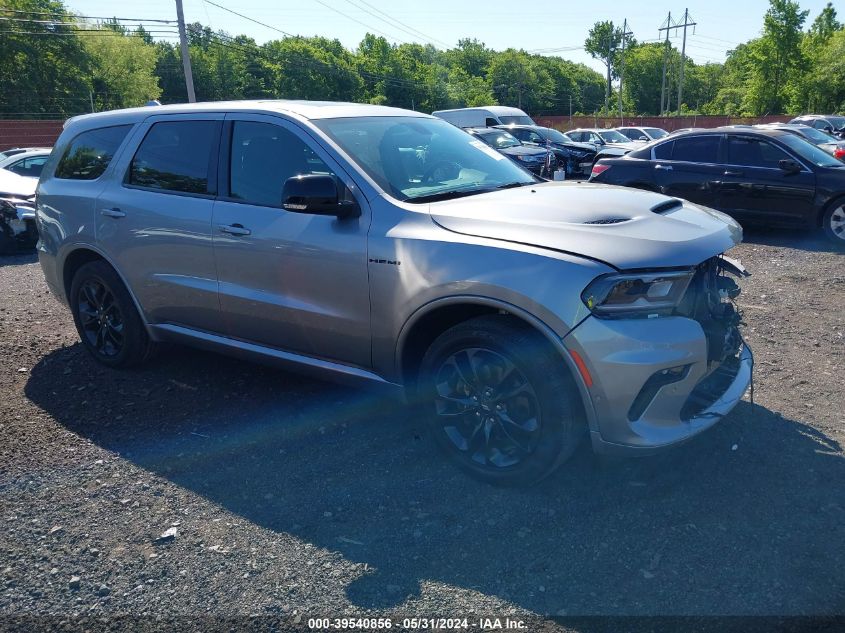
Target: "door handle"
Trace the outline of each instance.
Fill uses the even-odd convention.
[[[118,208],[109,208],[101,210],[101,215],[108,217],[117,219],[118,218],[122,218],[126,216],[125,212]]]
[[[731,176],[736,177],[741,176],[743,175],[743,171],[735,170],[726,170],[724,173],[725,176]]]
[[[221,232],[237,236],[246,236],[251,234],[251,230],[246,228],[239,224],[235,224],[231,225],[219,225],[218,228]]]
[[[670,171],[674,169],[671,165],[665,165],[657,164],[655,167],[656,170],[663,170]]]

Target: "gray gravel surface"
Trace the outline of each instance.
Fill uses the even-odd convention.
[[[75,617],[86,615],[332,617],[362,615],[476,616],[711,615],[845,615],[845,353],[845,258],[810,235],[756,232],[732,252],[753,272],[740,298],[757,363],[755,407],[746,401],[714,429],[688,445],[653,458],[608,461],[594,458],[585,444],[572,462],[540,486],[525,490],[490,488],[465,477],[442,460],[405,408],[377,396],[206,353],[173,347],[142,369],[116,372],[99,366],[82,349],[68,311],[50,296],[34,256],[0,259],[0,614]],[[570,623],[561,628],[596,631],[597,625]]]

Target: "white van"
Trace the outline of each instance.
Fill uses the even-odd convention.
[[[504,106],[486,106],[488,107],[464,108],[436,111],[431,114],[461,128],[478,127],[489,127],[497,125],[519,124],[524,125],[537,125],[522,109]]]

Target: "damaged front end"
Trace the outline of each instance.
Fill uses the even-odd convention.
[[[750,350],[746,346],[740,331],[742,316],[735,302],[741,290],[735,279],[751,276],[738,262],[723,255],[706,260],[697,267],[685,294],[678,306],[677,313],[699,322],[705,335],[707,344],[707,375],[690,394],[681,411],[682,419],[692,419],[701,415],[721,399],[734,383],[744,364],[751,364]]]
[[[6,254],[33,249],[37,243],[38,235],[36,226],[34,201],[27,198],[0,198],[0,254]]]

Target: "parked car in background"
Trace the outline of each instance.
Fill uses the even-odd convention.
[[[593,169],[590,181],[655,191],[723,211],[742,221],[755,222],[771,226],[822,228],[833,243],[845,248],[845,164],[792,132],[776,129],[746,128],[716,128],[667,137],[619,159],[601,160]]]
[[[497,128],[469,128],[464,130],[479,139],[485,144],[516,162],[521,166],[538,176],[548,179],[553,178],[553,172],[558,168],[558,163],[554,153],[545,147],[529,146],[522,143],[514,136],[505,130]]]
[[[515,124],[535,125],[534,121],[523,111],[517,108],[502,106],[485,106],[487,107],[464,108],[436,111],[431,114],[446,121],[458,127],[464,128],[475,127],[491,127],[496,125]]]
[[[34,248],[38,237],[35,216],[35,195],[37,179],[22,177],[8,171],[0,170],[0,254],[8,254],[21,250]]]
[[[610,129],[599,129],[582,128],[566,132],[567,136],[575,141],[579,142],[590,143],[596,149],[596,160],[606,158],[623,156],[629,152],[642,146],[642,143],[634,142],[618,132]]]
[[[46,150],[48,153],[52,149],[48,147],[18,147],[16,148],[11,148],[0,152],[0,160],[16,154],[19,154],[24,152],[40,150]]]
[[[761,129],[779,129],[797,134],[806,140],[840,160],[845,161],[845,141],[831,134],[804,124],[785,124],[775,123],[755,126]]]
[[[687,128],[680,128],[669,132],[669,135],[675,135],[684,133],[688,132],[697,131],[705,128],[702,128],[689,127]]]
[[[0,169],[4,169],[20,176],[32,178],[37,180],[43,167],[50,155],[51,149],[35,149],[22,152],[0,159]]]
[[[566,170],[567,176],[574,175],[588,175],[596,158],[596,150],[593,144],[576,142],[558,130],[542,126],[509,124],[505,126],[496,126],[506,130],[526,145],[546,148],[555,154],[559,166]]]
[[[652,127],[617,127],[616,130],[629,139],[633,141],[640,141],[647,142],[660,139],[668,135],[667,131],[660,128]]]
[[[588,431],[596,451],[643,455],[683,442],[714,426],[740,401],[751,380],[753,359],[739,332],[740,317],[729,300],[740,291],[733,278],[743,272],[721,254],[741,241],[741,228],[726,215],[652,193],[541,181],[480,141],[433,116],[381,106],[261,100],[140,108],[75,117],[66,125],[38,185],[39,258],[50,292],[69,306],[84,347],[101,364],[113,368],[142,363],[158,342],[179,342],[282,365],[320,376],[363,382],[406,397],[428,427],[436,443],[463,469],[487,481],[502,484],[531,483],[548,475],[573,454]]]
[[[802,115],[791,120],[789,123],[794,124],[804,124],[836,135],[842,138],[845,134],[845,116],[837,115]]]

